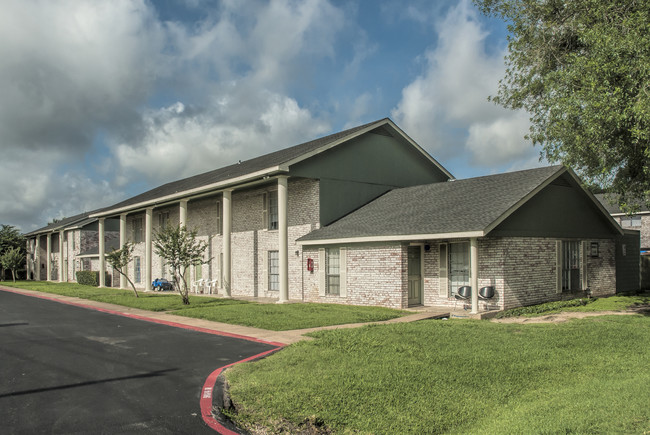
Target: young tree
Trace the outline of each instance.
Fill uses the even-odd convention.
[[[127,279],[132,288],[136,298],[139,297],[137,290],[125,271],[132,258],[132,254],[134,249],[134,244],[128,241],[118,250],[114,250],[106,255],[106,259],[111,266]]]
[[[643,203],[650,205],[650,42],[650,1],[640,0],[473,0],[485,14],[500,17],[508,23],[508,49],[505,78],[501,79],[498,94],[490,99],[507,108],[524,109],[531,114],[532,127],[526,138],[542,146],[542,155],[552,162],[561,162],[573,168],[590,184],[599,186],[618,196],[619,206],[630,213]]]
[[[203,260],[204,251],[207,247],[206,241],[196,239],[197,233],[195,230],[190,231],[183,225],[175,227],[170,225],[164,228],[156,234],[153,244],[156,252],[161,258],[165,260],[173,275],[175,283],[185,305],[189,305],[189,292],[186,279],[186,274],[191,265],[203,264],[210,260]]]
[[[17,270],[24,264],[25,260],[24,254],[20,248],[16,247],[6,250],[0,257],[0,262],[2,265],[3,271],[3,275],[5,269],[11,270],[13,282],[15,283],[16,281]]]

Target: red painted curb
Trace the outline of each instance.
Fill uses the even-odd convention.
[[[184,329],[193,330],[199,332],[228,337],[241,339],[276,346],[275,348],[247,358],[221,367],[212,372],[206,380],[201,391],[200,407],[202,419],[206,425],[223,435],[238,435],[237,433],[227,428],[217,421],[212,412],[212,394],[216,380],[223,370],[231,366],[263,357],[285,346],[285,344],[276,342],[271,342],[251,337],[187,325],[180,323],[146,317],[146,316],[131,314],[118,311],[91,306],[83,304],[59,299],[38,294],[26,293],[19,290],[0,287],[0,291],[5,291],[26,296],[39,298],[73,306],[90,309],[116,315]]]
[[[212,403],[213,405],[212,395],[217,378],[225,369],[234,365],[260,358],[274,352],[279,349],[275,348],[261,353],[242,360],[221,367],[211,373],[206,380],[203,387],[200,402],[201,413],[204,423],[222,435],[238,435],[237,433],[227,428],[217,421],[212,412]]]

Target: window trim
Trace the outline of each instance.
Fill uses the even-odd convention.
[[[141,263],[141,257],[139,256],[135,256],[133,257],[134,267],[134,283],[140,283],[142,282]]]
[[[216,203],[216,209],[215,213],[216,217],[216,235],[222,235],[223,233],[223,229],[222,208],[222,202],[223,201],[219,200]]]
[[[267,229],[272,231],[279,229],[279,208],[278,193],[277,189],[272,191],[269,191],[267,196],[268,200],[267,210],[268,210],[267,217],[268,215]]]
[[[341,268],[341,259],[340,255],[341,249],[338,247],[326,248],[325,263],[325,295],[340,296],[341,276],[340,272]],[[333,260],[336,259],[335,266],[333,266]],[[336,285],[336,290],[332,289]],[[335,283],[331,282],[333,281],[338,281]]]
[[[318,262],[317,266],[318,274],[318,289],[320,297],[327,297],[325,296],[345,298],[348,296],[347,281],[347,260],[348,248],[344,247],[339,247],[339,274],[339,294],[329,294],[328,291],[327,266],[327,259],[326,248],[324,247],[318,249]]]
[[[279,291],[279,287],[280,281],[279,276],[280,272],[279,259],[279,250],[269,250],[267,253],[267,278],[268,282],[267,289],[269,291],[275,292]],[[272,263],[275,262],[275,265]]]

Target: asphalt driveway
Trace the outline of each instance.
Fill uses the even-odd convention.
[[[0,432],[10,434],[136,433],[181,434],[215,433],[202,420],[199,403],[206,378],[216,369],[275,348],[269,344],[216,335],[138,320],[0,290]]]

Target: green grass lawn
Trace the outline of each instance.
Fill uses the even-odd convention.
[[[322,424],[338,433],[527,433],[642,433],[650,431],[650,371],[646,368],[650,357],[650,317],[637,316],[606,316],[555,324],[504,324],[467,320],[429,320],[406,324],[381,325],[314,333],[316,340],[294,344],[261,361],[235,366],[226,372],[233,398],[240,408],[235,418],[241,424],[261,424],[277,428],[286,420],[297,426],[307,420]]]
[[[24,281],[15,283],[6,283],[8,286],[75,297],[153,311],[167,311],[177,315],[273,330],[289,330],[352,323],[359,323],[386,320],[404,315],[407,312],[379,307],[364,307],[329,304],[261,304],[237,300],[197,296],[190,295],[190,306],[183,305],[180,297],[177,293],[167,294],[139,292],[140,297],[136,298],[131,290],[124,290],[112,288],[101,288],[70,283],[58,283],[38,281]]]
[[[402,316],[407,312],[387,308],[351,306],[335,304],[302,303],[298,304],[249,304],[245,306],[231,305],[214,309],[207,307],[186,308],[175,313],[179,315],[260,328],[277,331],[309,328],[322,326],[379,321],[387,320]]]
[[[177,293],[167,294],[138,292],[140,297],[136,298],[132,290],[126,290],[114,288],[101,288],[70,283],[60,283],[37,281],[24,281],[15,283],[6,283],[11,287],[26,289],[74,297],[152,311],[167,311],[182,310],[184,306],[180,297]],[[247,302],[232,300],[200,297],[190,295],[190,306],[221,306],[227,304],[244,304]]]

